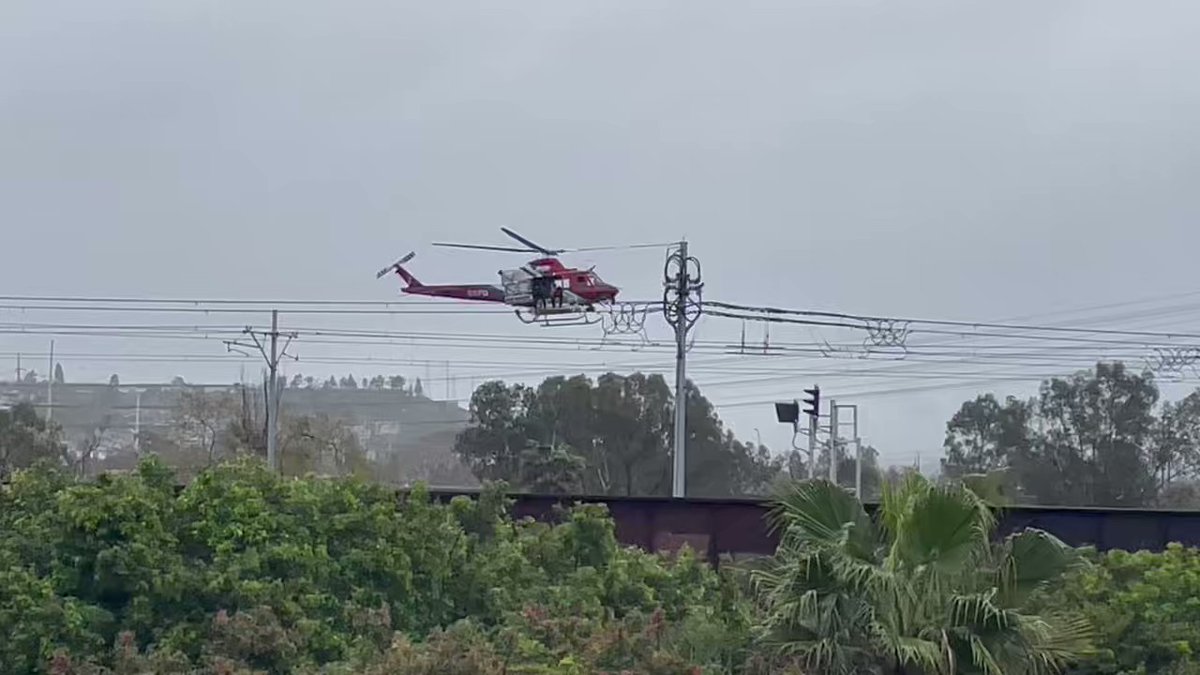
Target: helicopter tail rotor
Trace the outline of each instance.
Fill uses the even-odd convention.
[[[386,275],[394,271],[403,278],[406,283],[411,286],[421,286],[420,282],[402,267],[406,263],[415,257],[415,252],[410,252],[392,264],[380,270],[377,274],[377,278],[381,278]]]

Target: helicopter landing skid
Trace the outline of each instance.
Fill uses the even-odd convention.
[[[593,325],[600,322],[602,317],[593,310],[578,306],[569,306],[553,308],[536,308],[528,307],[515,309],[515,314],[523,323],[531,325],[540,324],[544,327],[557,326],[576,326]]]

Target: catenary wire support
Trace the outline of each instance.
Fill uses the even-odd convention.
[[[664,267],[663,313],[666,320],[675,331],[676,355],[675,409],[672,497],[683,498],[686,494],[686,355],[689,349],[688,334],[702,314],[702,285],[701,265],[697,258],[689,254],[687,241],[683,240],[669,248]]]
[[[654,302],[619,302],[603,308],[601,326],[603,334],[602,342],[606,342],[611,337],[625,335],[636,335],[640,337],[642,346],[650,343],[645,330],[646,321],[651,311],[657,312],[661,310],[661,304]]]
[[[267,443],[267,465],[273,471],[279,471],[278,452],[279,405],[282,392],[278,376],[278,365],[283,358],[298,359],[287,353],[287,349],[297,336],[295,332],[280,332],[278,328],[278,310],[272,310],[271,329],[267,331],[257,331],[248,325],[242,332],[250,337],[252,344],[238,341],[224,341],[229,352],[247,353],[238,348],[258,350],[267,364],[268,380],[266,391]],[[281,350],[279,344],[280,337],[285,339]]]
[[[1182,380],[1184,376],[1184,370],[1188,369],[1197,375],[1197,365],[1200,361],[1200,348],[1194,347],[1156,347],[1145,359],[1146,367],[1156,374],[1163,375],[1175,380]]]

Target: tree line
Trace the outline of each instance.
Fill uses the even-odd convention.
[[[1200,389],[1177,401],[1162,401],[1152,372],[1135,372],[1120,362],[1100,362],[1092,369],[1044,381],[1035,397],[1024,399],[1011,396],[1001,400],[989,392],[964,403],[947,423],[942,470],[950,478],[970,473],[1003,472],[1007,491],[1014,501],[1047,504],[1125,507],[1161,506],[1172,507],[1200,507]]]
[[[997,474],[997,493],[1015,502],[1066,505],[1200,507],[1200,390],[1177,401],[1163,401],[1154,375],[1104,361],[1091,369],[1043,382],[1036,396],[999,398],[990,392],[963,403],[947,423],[941,469],[947,480],[971,474]],[[609,495],[666,495],[671,485],[675,402],[670,385],[659,375],[607,373],[594,380],[583,375],[550,377],[535,385],[489,381],[474,390],[469,406],[471,423],[452,440],[453,449],[435,462],[439,466],[411,477],[441,476],[442,484],[504,479],[516,489],[533,492]],[[181,387],[165,428],[144,428],[137,445],[141,454],[158,454],[191,473],[230,455],[265,455],[265,427],[261,391],[245,387],[233,395]],[[800,452],[773,453],[765,446],[737,439],[695,385],[688,383],[688,493],[697,496],[763,495],[782,478],[810,475]],[[365,441],[351,420],[320,415],[286,416],[281,421],[281,454],[284,471],[293,475],[312,472],[340,475],[358,472],[388,481],[402,480],[406,469],[370,462]],[[131,448],[111,448],[104,424],[68,445],[56,425],[47,427],[31,406],[21,405],[0,412],[0,472],[7,473],[40,457],[54,457],[83,475],[100,469],[132,466],[137,457]],[[880,468],[876,449],[865,447],[863,472],[864,498],[878,499],[884,482],[900,480],[903,470]],[[370,378],[347,377],[337,387],[419,392],[420,381],[378,374]],[[837,469],[839,484],[854,484],[854,457],[841,457]],[[829,453],[822,449],[813,469],[816,476],[828,474]],[[295,387],[320,386],[315,379],[295,375],[288,384]]]
[[[671,492],[675,401],[671,388],[661,375],[607,373],[594,380],[584,375],[549,377],[537,386],[490,381],[475,389],[470,402],[471,426],[460,433],[453,447],[457,456],[482,480],[503,480],[517,488],[533,492],[580,493],[603,495],[665,495]],[[687,388],[687,482],[689,496],[721,496],[765,493],[772,482],[789,473],[788,457],[773,454],[763,445],[739,441],[720,419],[710,401],[690,382]]]

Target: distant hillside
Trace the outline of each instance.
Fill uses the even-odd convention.
[[[469,413],[452,401],[435,401],[408,388],[285,387],[281,401],[283,416],[325,415],[347,421],[372,459],[383,467],[391,467],[380,478],[389,482],[406,482],[419,479],[446,486],[475,486],[477,482],[452,454],[454,438],[469,422]],[[262,388],[237,385],[194,385],[177,382],[173,384],[124,384],[72,383],[56,384],[53,389],[52,419],[62,426],[69,443],[77,443],[102,430],[106,447],[132,447],[135,431],[165,433],[171,430],[170,419],[180,392],[189,388],[242,396],[244,391],[256,405],[260,405]],[[47,382],[17,383],[0,383],[0,406],[27,400],[45,412],[48,397]]]

